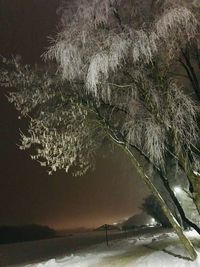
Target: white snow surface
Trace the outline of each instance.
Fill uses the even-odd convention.
[[[200,173],[196,171],[193,171],[193,172],[196,176],[200,176]]]
[[[58,259],[53,259],[36,264],[25,265],[24,267],[102,267],[113,267],[111,266],[120,267],[200,267],[200,249],[196,246],[198,257],[194,262],[190,261],[189,258],[181,244],[180,244],[176,235],[172,233],[165,233],[151,236],[143,236],[136,238],[131,238],[112,241],[108,247],[104,244],[92,246],[81,252],[77,252],[76,254]],[[195,245],[198,245],[198,235],[194,230],[186,233]]]

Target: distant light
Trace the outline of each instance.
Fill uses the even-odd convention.
[[[117,222],[114,222],[113,225],[117,225]]]
[[[174,186],[174,191],[176,194],[180,194],[181,192],[181,188],[177,186],[175,188]]]
[[[151,224],[155,224],[155,222],[156,222],[154,218],[151,218]]]

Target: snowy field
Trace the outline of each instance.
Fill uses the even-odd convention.
[[[171,233],[164,233],[153,235],[148,237],[144,236],[112,241],[109,247],[104,244],[93,246],[82,252],[80,252],[70,256],[57,259],[52,259],[46,262],[42,262],[38,264],[30,264],[25,267],[99,267],[108,266],[123,267],[121,266],[130,267],[200,267],[200,248],[198,248],[198,235],[193,231],[186,234],[191,238],[197,249],[199,257],[195,262],[190,261],[183,248],[179,243],[175,234]]]
[[[64,234],[63,237],[59,237],[51,239],[31,241],[27,242],[23,242],[17,243],[0,245],[0,267],[11,266],[21,266],[26,263],[29,263],[47,261],[48,259],[65,257],[71,255],[71,254],[89,247],[92,245],[101,243],[105,242],[105,231],[93,231],[89,232],[71,234]],[[126,235],[124,232],[111,230],[113,231],[108,231],[109,240],[118,239],[123,239]],[[143,233],[144,231],[147,233],[154,231],[158,231],[158,229],[146,229],[141,231]],[[129,231],[128,234],[130,236],[141,234],[135,231]]]
[[[199,254],[199,258],[194,262],[190,261],[184,250],[178,241],[178,239],[175,234],[156,230],[155,228],[150,231],[142,234],[140,233],[127,238],[111,240],[108,248],[104,242],[102,243],[101,238],[103,238],[102,233],[93,233],[89,239],[86,234],[76,236],[78,237],[65,238],[28,242],[20,244],[5,245],[0,248],[0,267],[12,266],[23,267],[107,267],[111,266],[120,267],[200,267],[200,238],[198,236],[195,231],[187,232],[187,234],[194,244]],[[80,250],[73,249],[71,254],[69,249],[69,245],[73,246],[72,240],[74,243],[77,239],[81,245],[80,240],[85,241],[84,246],[76,248]],[[1,261],[6,254],[12,261],[11,262],[19,263],[19,259],[27,264],[22,264],[8,265]],[[97,241],[98,234],[100,239],[101,243],[95,245],[91,245],[91,242]],[[35,261],[34,254],[37,254],[38,259],[44,259]],[[45,254],[48,253],[48,257],[46,258]],[[5,249],[9,253],[5,254]],[[24,254],[24,259],[20,258]]]

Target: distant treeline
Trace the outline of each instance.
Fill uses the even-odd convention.
[[[0,244],[12,243],[17,242],[30,241],[35,240],[52,238],[56,236],[56,234],[55,230],[52,229],[47,226],[44,226],[32,224],[33,225],[13,226],[0,226]]]

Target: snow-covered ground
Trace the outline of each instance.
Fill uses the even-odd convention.
[[[117,267],[200,267],[200,247],[198,248],[200,244],[198,235],[194,231],[186,232],[195,245],[199,255],[196,261],[193,262],[188,260],[188,256],[178,240],[176,235],[172,233],[162,233],[157,235],[134,237],[126,239],[111,241],[109,248],[104,243],[90,247],[81,252],[66,257],[48,260],[48,261],[35,264],[23,265],[27,267],[110,267],[114,266]]]

